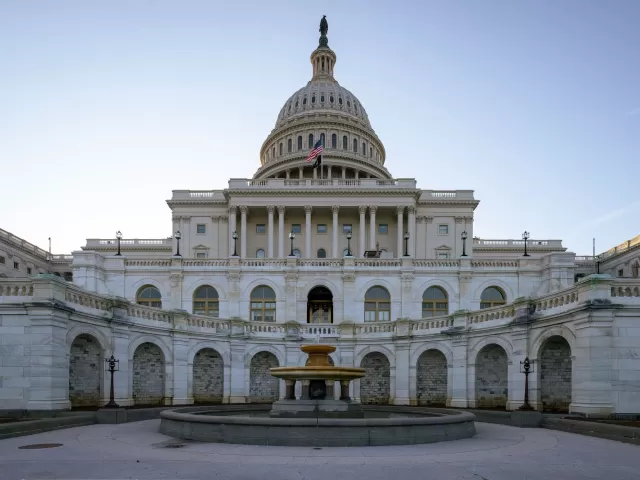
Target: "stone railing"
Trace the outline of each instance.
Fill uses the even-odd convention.
[[[395,322],[366,322],[362,324],[356,324],[353,326],[354,334],[356,335],[379,334],[393,334],[396,330],[396,326]]]
[[[171,266],[171,260],[133,260],[125,259],[125,267],[145,267],[143,268],[152,267],[167,267]]]
[[[356,267],[361,267],[394,268],[398,268],[402,266],[402,259],[374,259],[376,258],[368,259],[364,258],[362,259],[356,258],[354,261]]]
[[[509,305],[499,306],[480,310],[467,314],[467,325],[471,326],[475,324],[487,322],[493,320],[506,319],[510,321],[515,317],[515,306],[511,304]]]
[[[6,279],[0,279],[0,297],[29,297],[33,296],[33,282],[29,279],[12,278]]]
[[[239,262],[241,268],[266,267],[270,268],[277,267],[284,267],[288,264],[286,259],[277,259],[269,258],[271,259],[257,258],[248,258],[246,259],[241,259]]]
[[[121,248],[128,247],[150,247],[165,246],[172,247],[173,238],[164,238],[162,239],[121,239],[120,244]],[[102,247],[117,248],[117,239],[87,239],[86,244],[82,249],[89,250],[96,247]]]
[[[191,259],[182,261],[182,266],[187,268],[190,267],[206,267],[227,268],[230,264],[229,260],[222,259],[218,260],[198,259]]]
[[[217,318],[213,317],[204,316],[196,315],[188,315],[186,319],[186,324],[191,327],[196,327],[202,329],[213,329],[219,332],[223,332],[227,334],[230,330],[230,322],[227,320],[221,320]]]
[[[413,266],[417,267],[430,268],[458,268],[460,265],[460,261],[455,259],[447,260],[429,260],[427,259],[423,260],[417,259],[413,261]]]
[[[332,324],[312,324],[310,325],[302,325],[299,331],[300,335],[304,338],[311,338],[318,337],[322,338],[333,337],[339,337],[340,333],[339,326]]]
[[[611,287],[611,300],[613,303],[624,304],[637,304],[640,300],[640,279],[628,279],[615,279]]]
[[[435,317],[431,318],[423,318],[423,319],[414,321],[411,326],[411,329],[414,334],[433,333],[436,330],[440,330],[444,328],[449,328],[454,326],[454,322],[453,317],[448,315],[448,316]]]
[[[546,311],[571,305],[576,307],[580,301],[578,289],[574,286],[571,287],[534,300],[533,303],[535,306],[535,312],[539,314],[552,313]]]
[[[89,293],[79,288],[72,285],[69,285],[65,292],[65,300],[71,303],[91,308],[108,312],[112,310],[112,301],[100,295]]]
[[[270,322],[253,322],[247,321],[244,325],[244,333],[250,335],[254,336],[275,337],[282,338],[285,334],[285,325],[280,323]]]
[[[471,266],[474,268],[518,268],[520,264],[519,265],[519,260],[471,260]]]
[[[341,268],[344,264],[343,259],[299,259],[296,265],[302,268],[309,267]]]
[[[257,180],[233,178],[229,180],[229,189],[233,189],[250,190],[254,189],[262,191],[266,189],[270,189],[279,190],[283,189],[290,190],[307,189],[328,188],[350,188],[375,189],[383,188],[400,189],[415,189],[417,184],[416,179],[372,179],[368,178],[358,179],[343,179],[339,178],[327,179],[285,179],[273,178]],[[176,199],[175,192],[174,193],[174,199]]]
[[[637,236],[618,245],[604,252],[599,255],[601,261],[618,254],[623,253],[632,248],[640,244],[640,235]]]
[[[490,247],[495,248],[520,248],[524,249],[524,240],[510,239],[484,239],[474,238],[473,241],[474,248]],[[545,248],[563,248],[561,240],[535,240],[529,239],[527,242],[527,248],[534,250],[538,247]]]
[[[173,315],[165,310],[139,305],[131,305],[127,307],[127,315],[132,318],[144,319],[162,323],[173,324]]]

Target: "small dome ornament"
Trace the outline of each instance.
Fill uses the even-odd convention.
[[[328,29],[328,23],[326,19],[326,15],[323,15],[323,16],[320,23],[319,31],[321,35],[319,41],[319,47],[328,47],[328,39],[326,35],[327,35]]]

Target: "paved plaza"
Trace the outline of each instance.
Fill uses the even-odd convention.
[[[158,433],[159,419],[118,425],[95,425],[8,439],[0,441],[0,476],[3,480],[26,479],[251,479],[272,480],[305,479],[312,480],[339,479],[435,479],[439,480],[604,479],[640,479],[640,447],[613,441],[542,429],[520,429],[506,426],[478,423],[476,438],[435,444],[395,447],[326,448],[267,447],[182,442]],[[27,445],[59,443],[59,447],[39,449],[19,449]]]

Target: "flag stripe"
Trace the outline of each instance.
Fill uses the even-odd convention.
[[[321,155],[323,152],[322,140],[319,140],[314,146],[314,147],[308,155],[306,159],[307,163],[313,160],[317,157]]]

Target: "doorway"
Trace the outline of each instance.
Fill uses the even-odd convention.
[[[331,291],[325,287],[319,286],[312,289],[308,294],[307,317],[307,323],[316,324],[322,324],[333,323],[333,297]]]

